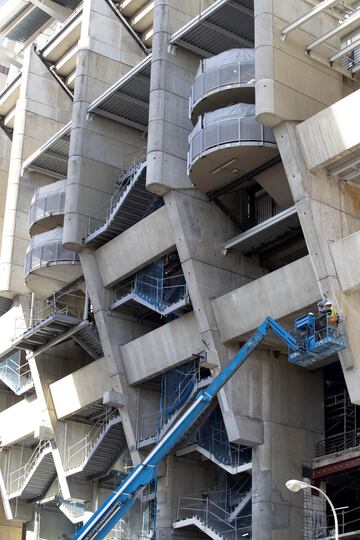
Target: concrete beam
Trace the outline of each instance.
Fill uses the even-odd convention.
[[[0,413],[0,442],[1,446],[9,446],[27,437],[33,436],[34,432],[38,429],[40,422],[40,407],[38,399],[27,400],[25,399],[6,409]]]
[[[249,283],[213,301],[212,304],[221,340],[227,342],[238,340],[243,336],[257,327],[264,320],[264,316],[269,315],[276,319],[281,319],[310,305],[314,304],[319,298],[320,294],[311,262],[310,257],[307,256]],[[244,306],[252,306],[250,311]]]
[[[72,11],[70,8],[67,8],[51,0],[30,0],[32,4],[39,8],[46,13],[57,20],[63,22],[71,15]]]
[[[104,287],[110,287],[121,280],[160,257],[175,246],[175,236],[169,220],[166,207],[163,207],[158,210],[100,248],[96,252],[96,258]]]
[[[138,384],[145,380],[156,376],[161,373],[171,369],[188,360],[193,356],[201,352],[204,348],[196,323],[194,314],[192,312],[122,346],[120,350],[129,384]]]

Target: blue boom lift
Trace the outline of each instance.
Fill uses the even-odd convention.
[[[207,388],[196,396],[195,400],[169,430],[141,464],[135,467],[114,492],[105,501],[87,522],[75,533],[73,540],[103,540],[135,502],[136,495],[154,480],[157,467],[161,461],[196,423],[207,409],[220,390],[264,339],[269,329],[287,345],[290,351],[289,360],[297,364],[307,367],[313,364],[318,359],[323,359],[330,356],[346,347],[345,332],[340,331],[339,320],[333,321],[326,315],[316,318],[312,313],[296,319],[293,333],[288,332],[274,320],[269,317],[259,326],[229,363]]]

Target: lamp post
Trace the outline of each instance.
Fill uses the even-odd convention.
[[[318,488],[306,482],[298,480],[293,479],[286,482],[286,487],[291,491],[296,493],[304,489],[312,489],[320,493],[325,498],[329,505],[332,511],[334,519],[335,527],[335,540],[339,540],[339,531],[337,514],[334,506],[332,502],[325,492]]]

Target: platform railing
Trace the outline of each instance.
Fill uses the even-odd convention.
[[[64,262],[71,264],[76,264],[80,262],[79,254],[73,251],[68,250],[63,247],[61,240],[52,240],[35,246],[31,246],[25,256],[25,277],[31,272],[35,270],[49,265],[50,263],[57,264]]]
[[[33,453],[25,464],[21,467],[11,472],[9,476],[8,491],[9,494],[16,493],[23,489],[29,477],[31,476],[38,465],[42,455],[47,449],[51,448],[51,444],[48,440],[44,440],[39,442]]]
[[[190,108],[192,109],[200,99],[208,94],[221,89],[227,86],[240,85],[238,86],[251,87],[255,85],[255,61],[245,60],[238,60],[240,61],[230,62],[215,66],[210,69],[204,70],[195,78],[191,89]]]
[[[104,436],[108,429],[109,424],[114,420],[119,417],[119,413],[116,411],[106,411],[105,415],[101,417],[85,436],[75,443],[67,448],[65,469],[68,470],[83,466],[92,453],[99,440]]]
[[[218,148],[224,145],[241,143],[256,144],[267,144],[275,147],[277,143],[272,129],[256,122],[255,117],[229,117],[225,116],[220,118],[210,124],[197,126],[192,132],[189,137],[188,168],[190,168],[193,162],[203,154],[212,149]]]
[[[34,223],[42,219],[56,215],[64,214],[65,206],[66,189],[65,188],[65,181],[60,181],[48,186],[44,186],[44,188],[37,188],[31,203],[29,214],[29,228],[31,228]],[[53,187],[55,191],[49,191],[49,187]]]
[[[315,458],[322,457],[338,452],[341,452],[346,450],[356,448],[360,446],[360,430],[356,430],[349,432],[345,432],[341,434],[327,438],[316,443],[315,446]]]
[[[46,319],[58,314],[66,315],[81,319],[83,317],[84,305],[84,296],[74,293],[66,293],[63,295],[59,296],[54,292],[52,296],[40,303],[36,303],[32,309],[31,319],[28,325],[23,318],[15,318],[15,339],[20,335],[30,329],[35,327]]]
[[[360,507],[351,508],[346,507],[335,510],[337,511],[340,538],[344,535],[353,538],[352,533],[360,533]],[[335,531],[333,523],[333,514],[326,515],[325,512],[316,512],[316,519],[317,527],[308,527],[307,531],[311,536],[313,538],[327,540],[334,540]],[[307,519],[311,518],[311,512]],[[325,523],[331,524],[325,526]]]

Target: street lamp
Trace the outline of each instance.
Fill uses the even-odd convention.
[[[332,502],[325,492],[318,488],[306,482],[298,480],[293,479],[286,482],[286,487],[291,491],[296,493],[304,489],[312,489],[318,492],[325,497],[332,511],[334,519],[335,527],[335,540],[339,540],[339,531],[337,514],[334,506]]]

